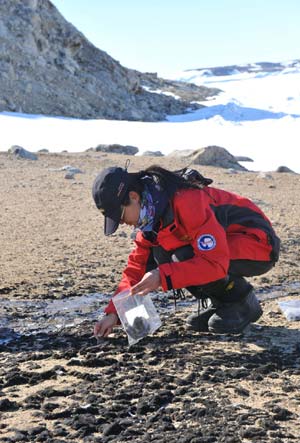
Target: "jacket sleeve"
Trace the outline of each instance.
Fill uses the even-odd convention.
[[[151,257],[151,251],[152,243],[146,240],[143,236],[141,232],[138,232],[135,242],[135,248],[130,254],[128,258],[128,262],[126,267],[123,272],[122,277],[117,289],[114,294],[115,295],[124,290],[128,289],[140,281],[146,272],[148,263]],[[108,305],[104,310],[106,314],[117,313],[113,301],[111,299]]]
[[[163,290],[183,288],[188,286],[203,285],[216,281],[225,277],[227,273],[229,265],[229,252],[225,230],[218,222],[214,214],[207,201],[208,197],[201,192],[196,190],[182,192],[174,198],[174,207],[175,220],[183,229],[186,236],[189,240],[189,244],[193,247],[194,256],[186,261],[165,263],[159,266]]]

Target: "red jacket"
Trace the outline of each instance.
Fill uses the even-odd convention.
[[[191,245],[195,255],[190,259],[179,262],[171,262],[158,265],[163,291],[170,289],[170,284],[175,289],[198,285],[203,285],[224,278],[227,274],[230,260],[241,259],[270,261],[279,242],[268,219],[258,207],[248,199],[226,191],[206,186],[205,190],[191,189],[179,190],[174,196],[171,202],[174,216],[173,222],[167,226],[159,229],[155,243],[146,240],[142,232],[138,232],[135,242],[135,248],[129,256],[127,266],[123,273],[121,281],[115,294],[131,287],[140,281],[145,273],[152,247],[159,245],[168,251],[176,249],[186,245]],[[112,299],[104,312],[108,313],[116,312]]]

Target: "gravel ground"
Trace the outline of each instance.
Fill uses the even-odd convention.
[[[262,301],[264,313],[258,323],[249,327],[243,334],[235,336],[187,332],[184,319],[195,307],[194,303],[177,311],[161,314],[163,325],[156,334],[129,348],[123,331],[119,329],[109,338],[97,343],[92,337],[93,321],[87,320],[76,326],[50,333],[22,336],[0,346],[0,441],[7,442],[172,442],[181,443],[300,442],[300,341],[299,322],[288,322],[280,311],[276,298]],[[116,164],[124,166],[127,157],[120,155],[115,156],[91,152],[83,154],[40,154],[38,161],[16,160],[0,152],[0,235],[1,247],[0,292],[2,301],[7,301],[7,315],[23,315],[10,309],[10,303],[23,300],[52,301],[96,292],[110,294],[114,291],[132,246],[129,228],[121,227],[113,237],[104,239],[102,215],[96,209],[91,197],[91,187],[94,177],[101,168]],[[250,197],[262,208],[269,217],[282,241],[282,252],[279,264],[266,275],[252,278],[251,282],[259,293],[271,295],[274,288],[279,289],[283,299],[299,298],[299,251],[300,247],[299,208],[300,182],[299,175],[283,173],[260,174],[253,172],[230,174],[224,170],[211,167],[200,167],[203,174],[214,179],[214,185]],[[154,163],[173,169],[185,166],[182,159],[132,157],[130,168],[133,172]],[[66,165],[77,167],[84,171],[73,179],[65,179],[66,172],[59,169]],[[25,322],[30,314],[24,309]]]

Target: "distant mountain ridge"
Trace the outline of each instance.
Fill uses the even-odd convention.
[[[226,76],[241,73],[260,73],[264,72],[269,73],[281,72],[287,69],[300,69],[300,59],[290,61],[286,62],[261,62],[245,64],[226,65],[226,66],[213,67],[197,68],[183,71],[187,73],[192,71],[201,73],[201,75],[206,76]]]
[[[205,87],[179,83],[175,81],[165,81],[154,74],[144,74],[124,67],[106,53],[92,45],[72,24],[68,23],[49,0],[0,0],[0,112],[4,111],[34,114],[54,115],[83,118],[99,118],[123,120],[150,121],[164,120],[167,114],[180,114],[185,112],[187,108],[196,109],[201,106],[191,102],[203,100],[212,95],[216,95],[217,90]]]
[[[290,61],[278,62],[265,62],[222,66],[211,68],[202,68],[191,70],[186,70],[176,75],[175,79],[198,85],[213,87],[217,88],[220,92],[210,99],[210,105],[184,116],[172,116],[167,119],[172,122],[183,121],[196,121],[216,118],[223,122],[228,121],[240,124],[244,122],[279,120],[287,118],[293,119],[298,126],[300,119],[300,110],[299,106],[300,94],[299,86],[300,78],[300,59]]]

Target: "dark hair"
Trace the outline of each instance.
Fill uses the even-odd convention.
[[[180,170],[172,171],[168,170],[157,165],[153,165],[139,172],[130,174],[132,178],[128,187],[126,195],[123,203],[125,206],[129,204],[129,191],[136,191],[141,197],[144,187],[143,179],[146,177],[152,178],[154,182],[160,185],[166,192],[169,198],[172,198],[176,191],[180,189],[200,189],[212,183],[212,180],[204,177],[197,171],[189,168],[184,168]]]

